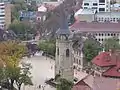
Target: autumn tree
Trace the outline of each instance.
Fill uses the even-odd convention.
[[[13,86],[14,80],[15,82],[16,77],[20,70],[20,68],[18,68],[19,64],[20,61],[24,54],[26,50],[24,46],[20,45],[15,41],[8,41],[4,42],[0,42],[0,60],[4,61],[3,62],[3,65],[2,70],[3,68],[4,80],[5,78],[8,82],[10,86],[9,89],[12,90],[13,90],[14,87]]]

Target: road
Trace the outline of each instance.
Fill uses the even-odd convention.
[[[29,63],[31,63],[32,67],[31,71],[32,75],[31,73],[32,77],[32,80],[34,85],[32,86],[24,86],[20,89],[25,90],[42,90],[44,89],[39,89],[38,86],[40,85],[45,86],[44,90],[56,90],[56,89],[50,86],[45,84],[45,80],[49,78],[54,78],[54,67],[55,61],[49,58],[47,58],[43,56],[34,56],[36,57],[28,58],[24,58],[23,61]],[[52,65],[52,70],[51,68]]]

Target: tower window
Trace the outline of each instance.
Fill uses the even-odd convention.
[[[66,57],[69,57],[69,49],[67,49],[66,52]]]
[[[57,55],[59,55],[59,47],[57,50]]]

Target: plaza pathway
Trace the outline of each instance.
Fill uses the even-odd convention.
[[[24,58],[23,61],[29,63],[31,63],[32,67],[31,71],[32,75],[32,80],[34,85],[32,86],[24,86],[23,85],[22,90],[56,90],[56,89],[50,86],[45,84],[45,80],[50,78],[54,78],[54,67],[55,61],[49,58],[47,58],[43,56],[33,56],[35,57],[28,58]],[[45,88],[43,89],[39,89],[38,86],[40,85],[45,86]]]

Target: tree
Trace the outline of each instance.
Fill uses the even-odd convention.
[[[48,54],[53,55],[51,56],[55,56],[55,52],[56,48],[55,45],[55,41],[53,40],[47,40],[49,41],[46,40],[45,42],[41,42],[39,43],[39,47],[40,49]]]
[[[57,90],[71,90],[73,85],[73,83],[72,82],[67,80],[63,78],[61,78],[58,83],[57,86]]]
[[[33,28],[29,26],[32,26],[28,23],[21,22],[17,20],[13,20],[15,21],[11,24],[10,23],[9,29],[14,31],[15,33],[19,38],[25,40],[23,39],[28,39],[28,35],[31,34],[35,33],[33,32],[35,31],[31,29]],[[32,37],[31,36],[31,38],[32,38]]]
[[[15,19],[19,20],[19,11],[22,10],[26,10],[27,6],[25,2],[23,1],[25,0],[12,0],[11,3],[15,5],[12,7],[12,23]]]
[[[2,79],[5,80],[3,79],[7,80],[7,82],[8,82],[10,86],[9,89],[12,90],[13,90],[13,84],[18,73],[19,73],[20,69],[19,67],[18,69],[18,67],[20,60],[23,56],[25,52],[25,47],[21,45],[20,45],[15,41],[8,41],[4,42],[1,42],[0,45],[0,60],[4,61],[3,62],[3,67],[0,68],[3,69],[4,78]]]
[[[105,51],[109,51],[109,49],[116,50],[116,49],[120,49],[120,47],[119,40],[117,38],[113,37],[113,38],[106,39],[103,43],[104,45]]]
[[[24,85],[33,85],[33,83],[32,84],[31,77],[29,76],[31,74],[29,70],[30,70],[31,66],[30,64],[26,64],[24,63],[22,64],[22,68],[21,71],[19,71],[19,73],[17,73],[15,81],[16,81],[16,84],[18,88],[18,90],[20,90],[21,89],[21,86],[24,83]],[[21,73],[22,72],[22,73]]]
[[[83,52],[84,52],[85,58],[89,63],[97,54],[98,56],[98,53],[102,50],[102,46],[101,48],[100,44],[93,40],[86,40],[84,44]]]

